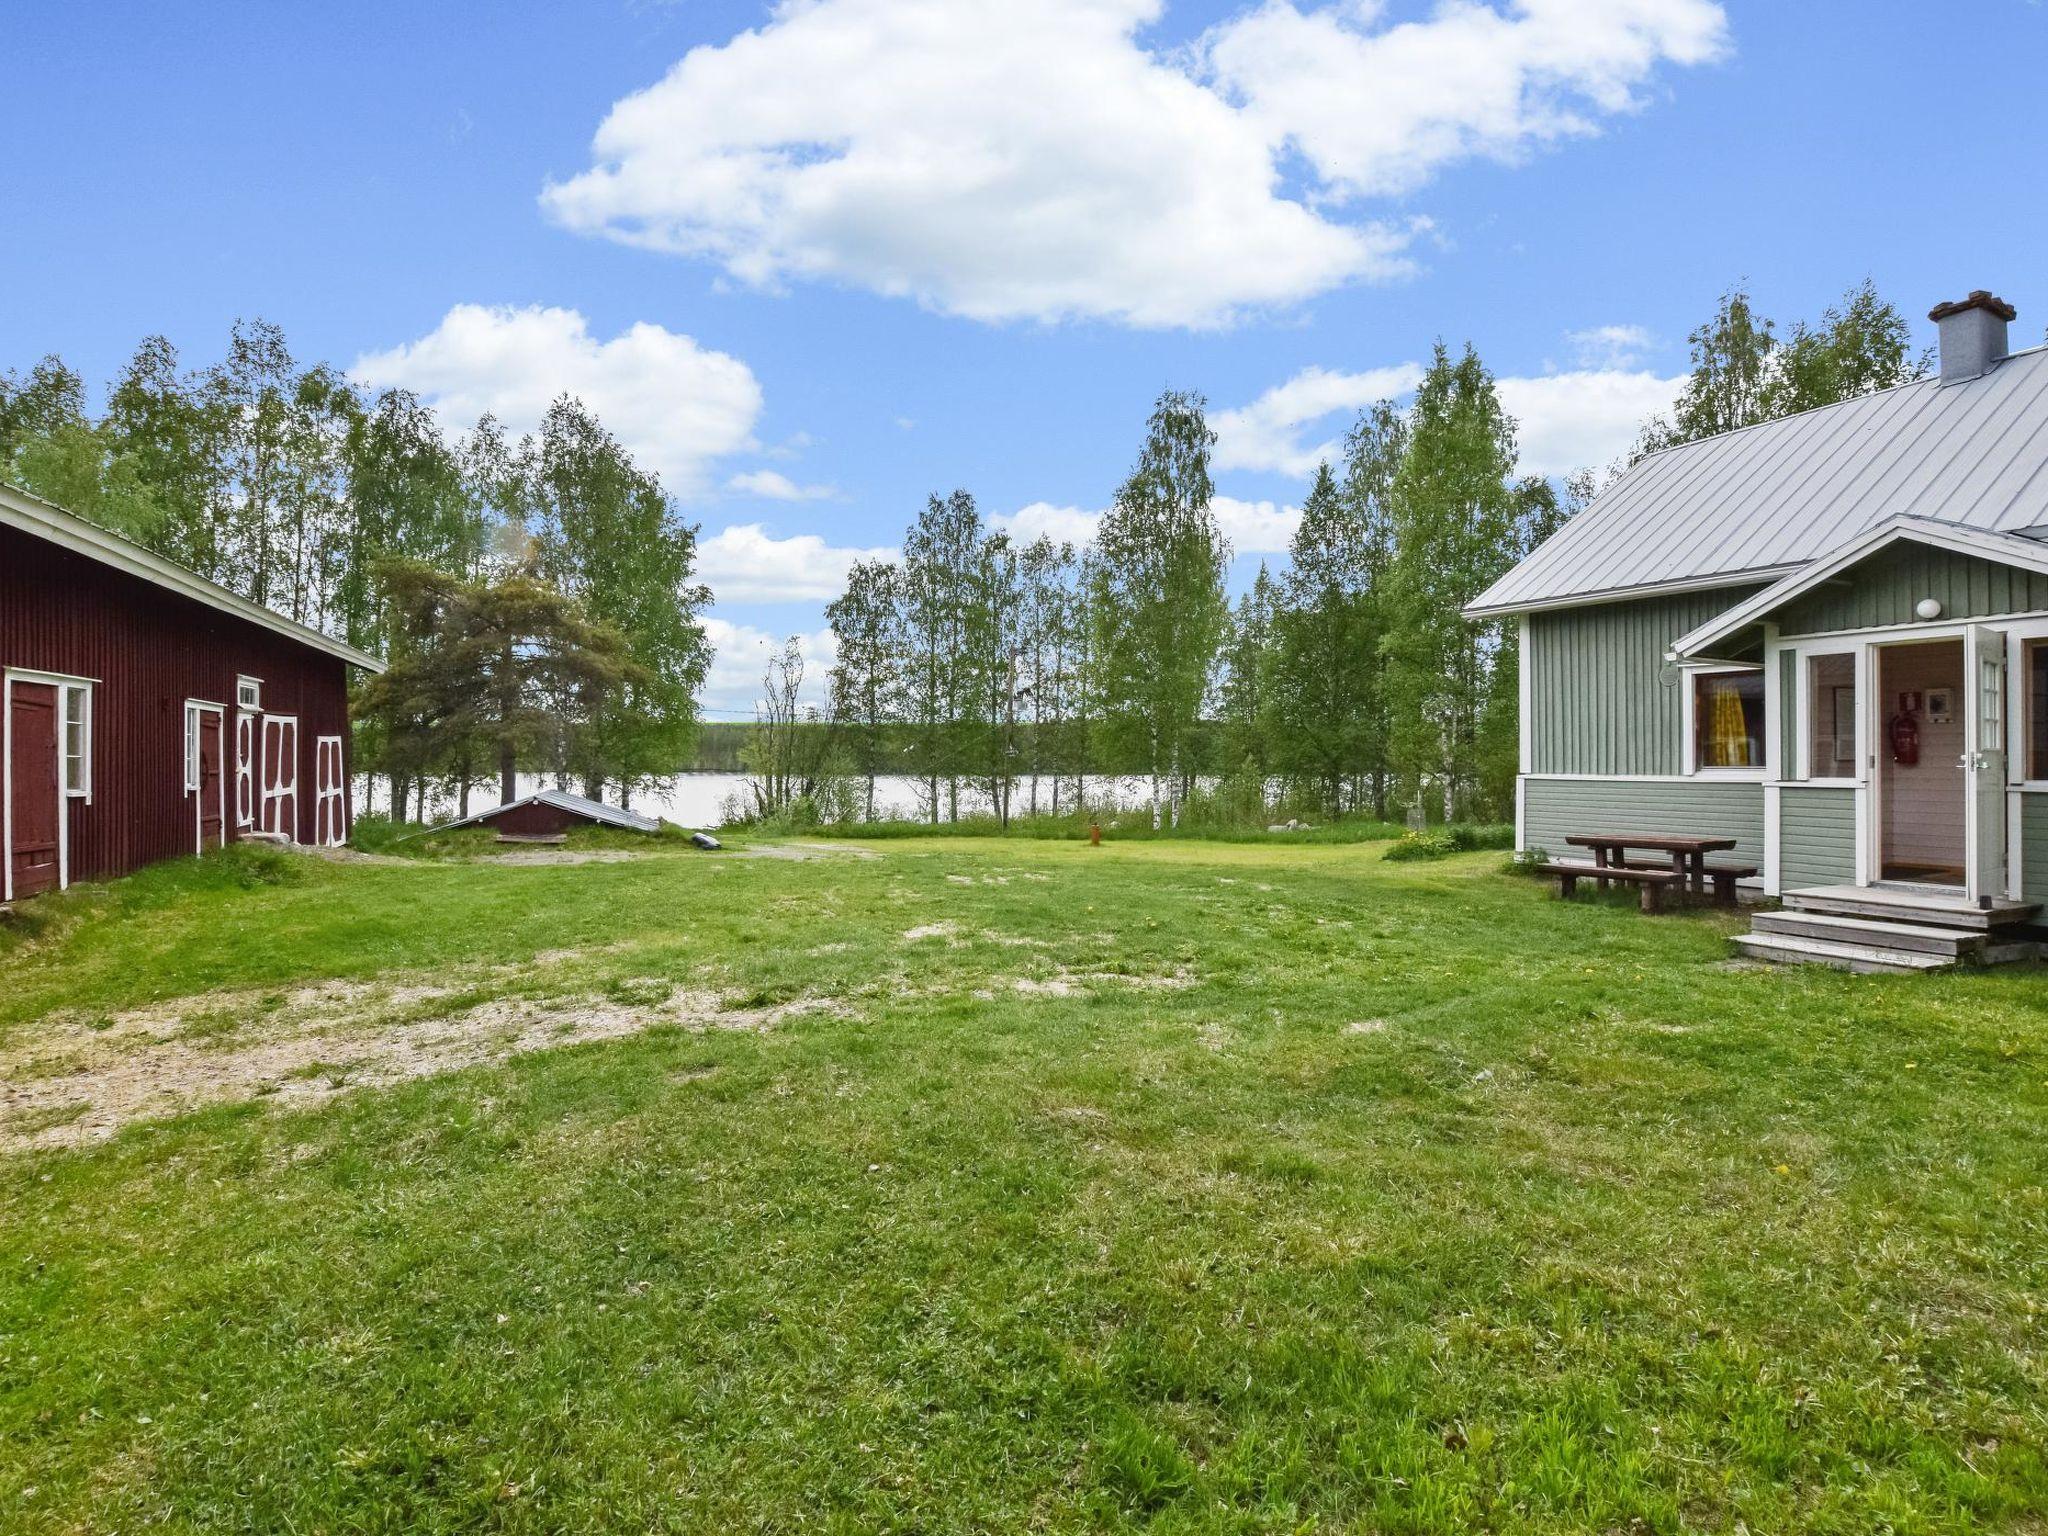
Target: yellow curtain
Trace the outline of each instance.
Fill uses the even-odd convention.
[[[1733,684],[1714,680],[1711,685],[1710,724],[1707,759],[1708,766],[1731,767],[1750,767],[1747,726],[1739,692]]]

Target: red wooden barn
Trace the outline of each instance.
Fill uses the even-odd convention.
[[[4,793],[0,793],[0,900],[11,900],[261,833],[301,843],[339,844],[350,828],[347,668],[381,669],[377,659],[229,592],[141,546],[0,484],[0,728],[4,728]]]

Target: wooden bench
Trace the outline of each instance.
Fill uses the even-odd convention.
[[[1701,872],[1705,879],[1711,882],[1714,902],[1717,906],[1732,907],[1737,905],[1737,883],[1741,880],[1757,876],[1760,870],[1755,866],[1708,864],[1703,866]],[[1608,866],[1609,872],[1619,869],[1657,873],[1668,872],[1668,866],[1631,863]],[[1588,872],[1597,874],[1597,869]]]
[[[1574,863],[1548,862],[1537,866],[1540,872],[1558,878],[1561,899],[1570,899],[1575,895],[1577,882],[1582,879],[1597,879],[1604,890],[1608,881],[1637,884],[1639,888],[1641,910],[1648,915],[1661,911],[1663,894],[1667,887],[1684,885],[1686,876],[1670,869],[1641,868],[1623,865],[1598,866]]]

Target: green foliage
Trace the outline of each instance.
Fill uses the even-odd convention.
[[[1512,849],[1514,840],[1513,825],[1501,826],[1465,824],[1451,824],[1419,831],[1410,830],[1384,852],[1383,858],[1397,862],[1428,861],[1476,851]]]
[[[1723,295],[1713,318],[1691,333],[1692,370],[1671,417],[1646,423],[1633,457],[1923,378],[1931,365],[1931,356],[1911,353],[1909,328],[1904,316],[1865,279],[1825,312],[1818,326],[1798,321],[1782,341],[1773,322],[1755,313],[1748,291],[1739,286]]]
[[[1230,551],[1211,511],[1210,453],[1214,442],[1200,395],[1168,391],[1158,401],[1136,466],[1100,523],[1087,570],[1095,724],[1106,753],[1127,752],[1143,761],[1153,782],[1156,820],[1162,780],[1176,801],[1197,767],[1193,747],[1215,660],[1230,620],[1223,587]]]

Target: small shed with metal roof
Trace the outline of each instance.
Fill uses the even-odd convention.
[[[1520,847],[1561,850],[1565,836],[1612,826],[1729,838],[1770,895],[1825,888],[2013,910],[2048,898],[2048,348],[2008,352],[2011,306],[1981,290],[1931,312],[1939,331],[1939,371],[1913,383],[1650,454],[1467,608],[1468,617],[1512,620],[1519,637],[1522,699],[1516,835]]]
[[[492,826],[503,837],[515,839],[557,838],[578,827],[603,826],[644,833],[659,832],[661,823],[659,819],[560,789],[542,789],[532,794],[433,829],[439,832],[472,825]]]

